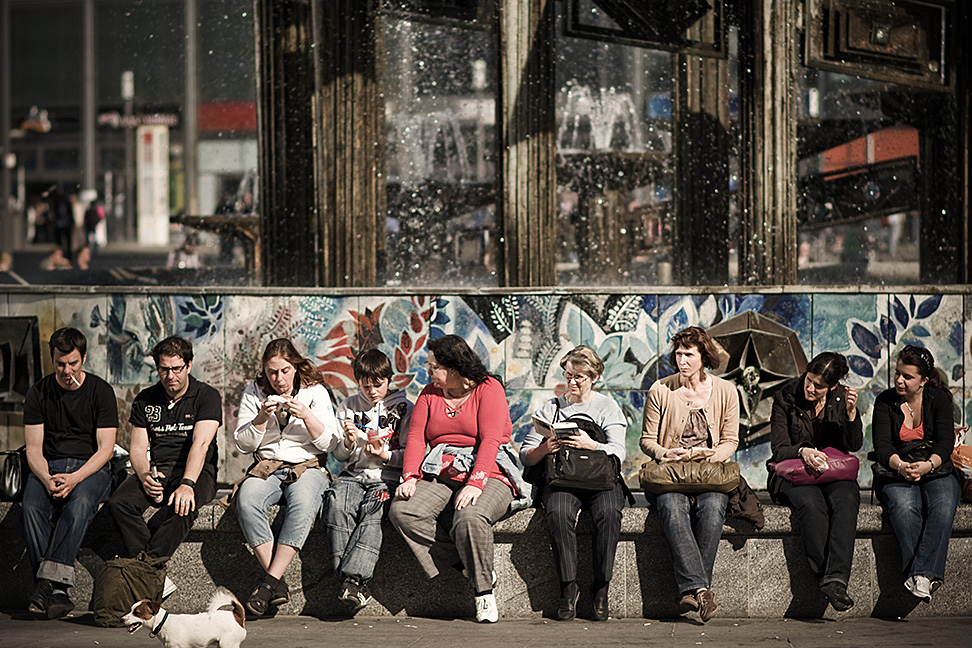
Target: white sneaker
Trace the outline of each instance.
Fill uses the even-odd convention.
[[[170,596],[170,595],[176,591],[177,587],[175,583],[166,575],[164,582],[162,597],[163,600]]]
[[[496,623],[498,619],[498,610],[494,594],[490,593],[475,597],[476,613],[476,621],[479,623]]]
[[[916,575],[914,578],[914,586],[911,591],[913,595],[923,600],[930,601],[931,595],[931,582],[926,576],[920,575]]]

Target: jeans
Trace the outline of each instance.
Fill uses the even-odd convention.
[[[276,471],[265,480],[255,477],[249,477],[241,484],[234,501],[237,511],[237,518],[247,543],[253,548],[274,540],[268,517],[268,508],[284,499],[286,507],[280,511],[285,517],[276,543],[300,549],[303,545],[323,504],[323,495],[328,486],[328,481],[324,470],[315,468],[305,470],[295,482],[283,485],[291,470],[288,466]]]
[[[880,501],[885,507],[896,539],[900,547],[904,578],[921,575],[933,580],[943,580],[951,529],[960,494],[959,482],[953,475],[924,481],[878,483],[877,492]]]
[[[332,555],[332,563],[335,574],[341,579],[352,577],[363,583],[371,580],[379,557],[382,540],[382,521],[390,499],[388,488],[383,481],[367,481],[347,476],[339,476],[332,486],[325,494],[325,518]]]
[[[129,476],[112,494],[108,503],[109,509],[122,537],[129,557],[134,557],[142,550],[151,558],[170,557],[189,533],[201,507],[211,501],[217,491],[212,470],[203,469],[200,473],[193,488],[196,508],[185,516],[177,515],[167,501],[174,490],[179,487],[185,467],[162,465],[158,468],[166,476],[163,485],[165,489],[162,502],[156,503],[145,492],[137,476]],[[163,509],[163,520],[153,534],[142,514],[150,507],[159,507]]]
[[[837,481],[822,485],[795,486],[784,480],[780,490],[781,499],[792,507],[799,522],[800,531],[808,561],[821,586],[832,581],[848,586],[850,576],[860,501],[860,490],[856,481]]]
[[[691,496],[675,492],[656,494],[647,493],[652,507],[658,511],[672,553],[676,582],[680,593],[687,593],[711,586],[712,573],[725,518],[725,513],[728,502],[728,495],[716,492],[699,493]]]
[[[74,585],[74,564],[85,534],[100,506],[110,495],[111,475],[108,464],[76,485],[66,500],[56,500],[50,497],[41,481],[30,471],[23,495],[23,527],[27,552],[33,572],[38,579],[45,579],[69,586]],[[64,458],[47,461],[50,474],[74,473],[87,462],[83,459]]]

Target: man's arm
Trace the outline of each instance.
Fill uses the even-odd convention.
[[[183,478],[195,482],[201,473],[209,447],[212,442],[221,422],[214,420],[202,420],[196,422],[193,429],[193,439],[187,459]],[[196,508],[194,488],[187,484],[182,484],[171,494],[168,502],[178,515],[187,515]]]
[[[95,452],[78,470],[71,473],[63,473],[52,476],[56,486],[52,494],[55,498],[66,498],[76,485],[102,468],[113,455],[117,428],[97,428],[96,433],[97,448]]]
[[[161,501],[164,489],[160,483],[155,480],[151,473],[151,466],[148,459],[149,439],[147,428],[134,426],[131,428],[130,453],[130,462],[135,475],[145,492],[157,501]],[[159,473],[160,477],[165,475]]]
[[[43,454],[44,424],[36,424],[34,425],[25,425],[25,432],[26,454],[29,468],[44,486],[49,495],[53,492],[55,485],[49,470],[47,461]]]

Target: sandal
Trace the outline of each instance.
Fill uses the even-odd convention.
[[[247,601],[246,606],[247,610],[254,616],[259,617],[266,615],[270,599],[274,593],[274,589],[272,585],[264,581],[255,589]]]
[[[289,602],[290,598],[289,589],[283,577],[281,577],[273,590],[273,593],[268,603],[273,606],[279,606]]]

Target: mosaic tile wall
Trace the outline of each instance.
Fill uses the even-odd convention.
[[[970,419],[968,390],[972,383],[972,359],[965,350],[972,328],[972,295],[806,293],[688,295],[578,294],[547,294],[468,296],[365,296],[361,297],[146,294],[0,293],[0,316],[31,315],[39,318],[42,342],[59,326],[78,326],[89,338],[87,369],[106,378],[114,385],[123,422],[134,394],[157,379],[149,350],[161,338],[176,333],[192,339],[195,351],[194,376],[219,388],[224,398],[225,424],[220,436],[221,482],[233,481],[248,463],[231,442],[241,392],[256,374],[261,351],[268,340],[287,335],[318,364],[338,399],[354,392],[350,361],[359,349],[378,347],[391,358],[396,372],[392,382],[415,398],[427,381],[424,365],[426,340],[448,333],[460,334],[485,359],[489,369],[505,379],[516,443],[527,434],[531,412],[564,387],[558,361],[567,350],[582,342],[595,348],[607,365],[599,388],[619,402],[629,420],[625,470],[634,475],[643,460],[638,444],[645,392],[658,377],[673,373],[667,359],[670,335],[689,325],[708,327],[750,310],[793,330],[807,357],[829,349],[847,354],[852,371],[846,382],[858,390],[868,432],[865,450],[869,449],[870,407],[876,395],[888,386],[896,351],[910,342],[930,348],[956,394],[956,424]],[[764,488],[768,441],[757,439],[736,453],[744,474],[755,488]],[[21,419],[15,414],[0,415],[0,448],[22,444]],[[870,472],[863,462],[860,482],[869,485]],[[127,446],[127,433],[122,425],[119,442]],[[51,370],[49,357],[44,354],[45,373]]]

